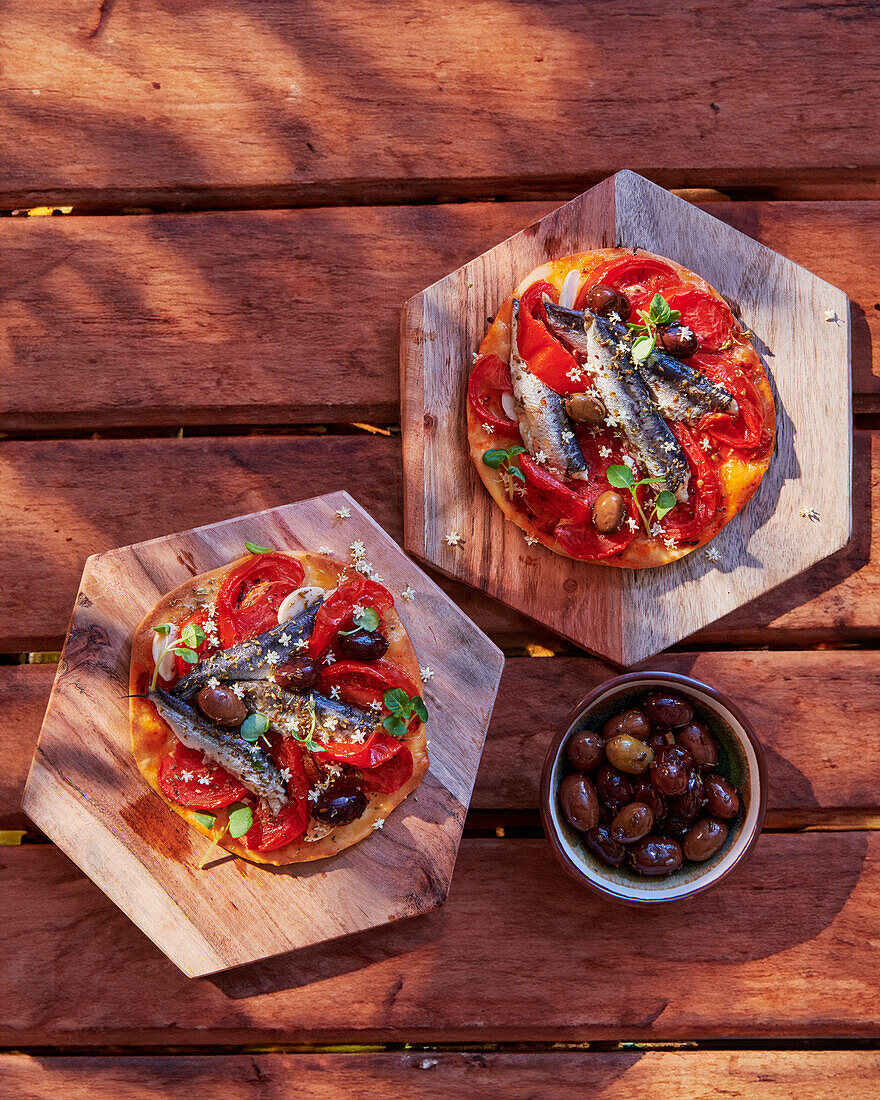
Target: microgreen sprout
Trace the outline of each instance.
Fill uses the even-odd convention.
[[[255,712],[248,715],[242,723],[239,729],[239,734],[242,739],[250,743],[256,743],[269,728],[269,720],[263,713]]]
[[[513,460],[519,455],[525,453],[526,448],[520,445],[515,445],[509,448],[492,448],[483,453],[483,463],[493,469],[498,469],[504,479],[508,497],[512,500],[515,492],[514,477],[525,483],[525,476],[520,468]]]
[[[151,690],[155,688],[158,679],[159,669],[165,657],[169,652],[183,659],[186,663],[194,665],[198,663],[197,647],[206,641],[206,634],[200,626],[194,623],[187,624],[182,631],[180,639],[168,639],[172,629],[172,624],[164,623],[153,627],[154,632],[167,639],[155,663],[154,671],[150,686]]]
[[[261,547],[249,541],[245,541],[245,548],[252,554],[259,554],[276,552],[272,548]]]
[[[637,488],[643,485],[649,485],[662,482],[662,478],[647,478],[637,481],[629,466],[621,464],[609,466],[606,473],[609,484],[614,488],[628,490],[632,495],[635,505],[644,524],[646,531],[650,531],[651,525],[638,499]],[[651,521],[659,521],[673,508],[677,502],[675,495],[667,490],[662,490],[655,498],[651,512]]]
[[[409,697],[403,689],[395,688],[384,693],[384,701],[385,705],[391,713],[383,719],[383,725],[390,734],[397,738],[403,737],[406,732],[409,720],[416,714],[424,723],[428,718],[428,712],[423,699],[419,696]]]
[[[374,631],[378,629],[380,624],[380,618],[378,613],[375,609],[368,607],[356,607],[353,615],[354,629],[346,631],[338,631],[342,635],[349,635],[361,630],[368,632]]]
[[[230,836],[234,839],[238,839],[247,833],[253,825],[253,813],[251,807],[242,803],[234,803],[229,807],[228,826]]]
[[[655,348],[657,341],[657,330],[658,326],[671,324],[680,320],[680,311],[672,309],[661,294],[656,293],[651,302],[648,311],[638,310],[638,316],[642,319],[642,323],[631,323],[627,326],[635,338],[631,348],[632,358],[639,363],[644,362]]]

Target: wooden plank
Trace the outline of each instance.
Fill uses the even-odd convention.
[[[60,648],[84,561],[91,553],[288,502],[292,499],[346,487],[399,542],[401,532],[399,440],[382,437],[332,436],[324,437],[247,437],[80,441],[6,442],[0,445],[0,509],[5,519],[5,583],[0,600],[0,651]],[[816,640],[869,639],[878,636],[878,565],[872,558],[872,517],[880,517],[880,434],[860,432],[856,433],[853,509],[856,533],[848,548],[694,636],[699,644],[795,645]],[[483,630],[511,645],[547,635],[524,618],[463,586],[443,582],[443,586]],[[803,538],[809,538],[812,524],[804,519]]]
[[[0,1044],[18,1049],[31,1045],[257,1044],[370,1041],[448,1042],[493,1041],[675,1040],[725,1037],[880,1037],[880,993],[874,978],[876,949],[871,936],[880,896],[880,836],[873,833],[765,834],[748,863],[716,889],[665,914],[613,906],[575,883],[556,865],[544,840],[463,840],[449,901],[438,912],[201,981],[187,981],[56,848],[40,845],[2,850],[4,950],[0,964]]]
[[[700,21],[712,34],[685,34],[679,9],[636,0],[627,7],[626,50],[622,52],[618,6],[606,0],[585,11],[573,0],[542,8],[496,5],[409,9],[348,1],[328,13],[276,1],[174,11],[159,3],[86,5],[12,0],[6,11],[2,108],[9,152],[0,175],[0,201],[7,207],[61,202],[96,206],[201,203],[289,204],[370,197],[509,194],[561,180],[575,191],[626,163],[672,186],[802,186],[807,191],[834,178],[877,194],[879,149],[864,120],[872,117],[878,84],[873,11],[860,9],[861,18],[846,17],[832,0],[794,7],[781,0],[735,6],[712,0],[700,8]],[[663,56],[664,103],[661,140],[651,105],[657,99],[656,57]],[[505,42],[503,65],[483,46]],[[760,25],[760,37],[743,36],[743,26]],[[803,140],[805,119],[813,139]]]
[[[224,1100],[232,1094],[244,1100],[294,1093],[303,1100],[338,1100],[339,1096],[388,1095],[420,1096],[421,1100],[447,1100],[450,1095],[475,1094],[486,1100],[527,1100],[585,1094],[604,1100],[624,1100],[643,1095],[674,1096],[679,1100],[746,1100],[759,1097],[763,1100],[826,1100],[831,1093],[870,1100],[880,1095],[880,1055],[873,1051],[621,1051],[600,1053],[561,1051],[520,1053],[443,1051],[348,1054],[285,1054],[77,1057],[0,1055],[0,1085],[22,1100],[49,1100],[58,1096],[96,1100],[148,1100],[158,1095],[168,1098],[199,1096],[201,1100]]]
[[[880,651],[871,651],[671,653],[650,661],[650,668],[689,674],[742,699],[768,752],[770,811],[867,810],[880,804]],[[550,739],[579,699],[615,671],[611,667],[593,658],[507,659],[470,807],[477,810],[529,810],[537,807],[540,770]],[[30,824],[18,808],[56,666],[0,666],[0,712],[4,714],[5,734],[0,743],[0,828],[24,828]],[[841,740],[852,736],[858,730],[859,753],[838,752]]]
[[[253,212],[96,218],[78,217],[0,220],[0,286],[5,332],[0,345],[0,430],[19,432],[189,425],[321,423],[398,420],[397,346],[399,304],[422,288],[548,212],[556,204],[542,202]],[[880,362],[880,273],[863,259],[880,251],[880,203],[706,203],[704,209],[844,289],[853,300],[853,372],[857,409],[877,407],[880,385],[871,364]],[[358,309],[352,303],[354,268]]]

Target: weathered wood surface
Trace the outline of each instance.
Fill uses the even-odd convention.
[[[876,981],[876,946],[870,930],[876,925],[880,892],[880,834],[848,833],[764,834],[747,864],[714,890],[665,914],[623,908],[596,897],[563,874],[544,840],[463,840],[450,899],[438,912],[201,981],[186,980],[109,900],[53,846],[2,849],[4,951],[0,960],[0,1046],[198,1044],[302,1042],[377,1041],[578,1041],[591,1039],[676,1040],[716,1037],[880,1037],[880,995]]]
[[[754,722],[768,754],[769,810],[872,809],[880,804],[880,651],[841,651],[809,652],[733,652],[661,655],[649,663],[653,669],[686,673],[726,691],[743,702]],[[497,811],[536,809],[541,766],[551,738],[576,702],[594,686],[615,673],[611,667],[593,658],[507,659],[471,803],[472,809]],[[4,717],[4,735],[0,743],[0,828],[26,828],[29,823],[18,807],[56,667],[42,666],[0,666],[0,710]],[[855,736],[859,743],[859,752],[840,751]]]
[[[603,1100],[630,1100],[635,1096],[674,1097],[678,1100],[792,1100],[825,1100],[832,1094],[869,1100],[880,1096],[880,1055],[873,1051],[624,1051],[600,1053],[559,1050],[539,1053],[461,1052],[456,1051],[344,1054],[280,1054],[83,1057],[0,1055],[0,1085],[21,1100],[49,1100],[60,1095],[71,1100],[147,1100],[158,1095],[173,1100],[197,1095],[201,1100],[226,1100],[231,1094],[245,1100],[294,1094],[303,1100],[337,1100],[340,1096],[395,1095],[417,1096],[424,1100],[447,1100],[452,1095],[473,1094],[484,1100],[550,1100],[584,1094]]]
[[[0,347],[0,430],[21,432],[137,426],[389,422],[399,419],[397,353],[400,302],[546,213],[556,204],[514,202],[439,206],[347,208],[129,217],[0,220],[0,299],[3,303],[4,332]],[[852,300],[853,375],[857,409],[876,409],[880,383],[880,274],[868,258],[880,251],[880,203],[747,203],[709,203],[704,209],[845,290]]]
[[[858,18],[829,0],[798,7],[776,0],[733,6],[720,1],[661,9],[648,0],[628,4],[623,28],[618,4],[605,0],[586,11],[573,0],[547,5],[382,5],[350,0],[329,10],[270,0],[231,0],[206,8],[147,0],[135,5],[13,1],[5,9],[2,108],[7,151],[0,179],[0,201],[7,207],[62,201],[106,208],[155,203],[274,205],[349,199],[546,193],[547,185],[578,191],[623,164],[648,171],[668,186],[800,187],[807,194],[829,185],[877,194],[879,160],[876,136],[865,124],[875,109],[880,67],[874,45],[877,15],[870,4],[857,5]],[[658,56],[663,58],[663,110],[657,121]]]
[[[403,306],[400,348],[404,486],[404,547],[418,558],[528,615],[582,647],[626,666],[659,652],[804,571],[843,547],[851,536],[851,380],[848,300],[842,292],[779,255],[633,172],[623,170],[421,291]],[[748,506],[711,541],[722,564],[717,570],[700,550],[658,569],[638,570],[574,561],[542,545],[527,546],[523,532],[487,493],[474,467],[463,415],[473,351],[486,333],[486,314],[495,314],[528,273],[558,256],[617,245],[664,255],[703,276],[715,289],[737,303],[739,315],[764,357],[777,404],[775,457]],[[808,509],[823,517],[807,538],[802,534]],[[821,416],[817,416],[816,387],[823,393]],[[460,532],[462,541],[450,544],[449,531]]]
[[[87,563],[24,794],[23,809],[189,977],[213,973],[436,909],[445,900],[503,664],[502,654],[347,493],[334,493],[93,556]],[[422,690],[430,712],[430,763],[417,793],[390,814],[384,827],[327,860],[282,867],[276,873],[226,854],[201,869],[210,842],[178,817],[147,785],[132,759],[128,693],[132,633],[166,593],[241,556],[247,538],[260,545],[308,551],[326,545],[339,562],[349,560],[349,543],[359,539],[375,567],[398,594],[409,585],[418,593],[409,604],[399,599],[398,611],[418,659],[436,670]]]
[[[4,584],[0,599],[0,651],[60,648],[84,561],[92,553],[347,486],[355,496],[398,541],[401,537],[399,439],[372,436],[272,437],[268,436],[86,441],[6,442],[0,446],[0,510],[4,517]],[[817,640],[877,638],[880,618],[876,518],[880,516],[880,433],[857,432],[854,456],[854,538],[845,550],[700,632],[693,640],[702,644],[798,644]],[[443,585],[482,629],[512,645],[548,632],[464,585]],[[804,519],[803,538],[810,539],[813,525]]]

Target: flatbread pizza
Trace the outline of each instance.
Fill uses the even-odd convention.
[[[428,767],[422,680],[414,648],[395,609],[392,591],[378,582],[356,542],[353,564],[344,565],[325,553],[271,551],[247,545],[251,552],[229,565],[192,578],[164,596],[140,624],[133,638],[130,675],[132,748],[139,769],[151,787],[187,822],[222,848],[254,862],[278,865],[328,858],[369,836],[419,785]]]
[[[506,516],[524,530],[528,544],[540,543],[559,555],[624,568],[656,567],[675,561],[709,542],[746,504],[759,485],[773,455],[776,425],[772,391],[756,349],[724,298],[703,279],[673,261],[640,250],[602,249],[549,261],[526,276],[500,307],[476,355],[468,386],[467,421],[470,455],[483,483]]]

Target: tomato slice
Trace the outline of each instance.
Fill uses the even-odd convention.
[[[204,608],[179,624],[178,639],[188,625],[196,625],[205,630],[205,625],[209,618],[209,612]],[[194,649],[200,661],[212,653],[217,651],[219,647],[209,641],[206,633],[206,639]],[[174,658],[176,670],[176,677],[179,678],[193,669],[194,666],[187,662],[181,657],[175,654]],[[178,640],[178,645],[183,644]]]
[[[650,256],[626,255],[606,262],[595,269],[589,281],[589,287],[582,288],[575,308],[584,309],[582,301],[591,287],[602,284],[618,290],[644,283],[650,278],[659,276],[665,279],[679,279],[679,275],[671,265],[662,260]]]
[[[420,693],[418,688],[403,670],[385,658],[380,658],[368,664],[355,661],[338,662],[322,668],[319,679],[321,690],[327,694],[334,687],[339,687],[342,702],[361,707],[369,707],[373,702],[384,703],[384,692],[397,688],[404,690],[411,699]]]
[[[216,602],[219,635],[224,648],[262,633],[277,624],[277,611],[285,597],[300,586],[304,578],[304,568],[298,560],[281,553],[270,552],[252,555],[227,575],[219,589]]]
[[[519,434],[518,423],[509,419],[502,406],[501,400],[503,393],[512,393],[512,383],[509,368],[496,354],[482,356],[477,360],[471,373],[468,385],[468,399],[474,414],[481,423],[489,424],[494,430],[515,435]]]
[[[324,600],[317,613],[314,630],[309,641],[308,655],[316,658],[325,653],[336,638],[339,629],[348,622],[356,605],[372,608],[380,613],[394,605],[393,594],[383,585],[356,572],[343,576],[337,588]]]
[[[702,288],[687,285],[683,285],[664,294],[670,307],[681,312],[681,324],[691,329],[699,339],[702,351],[718,351],[730,344],[736,324],[733,314],[725,303]]]
[[[567,376],[577,369],[577,360],[550,332],[545,323],[546,315],[543,304],[543,294],[547,293],[552,300],[556,301],[559,295],[556,289],[546,282],[538,282],[529,287],[520,300],[518,331],[512,334],[512,339],[516,339],[519,352],[533,373],[550,388],[559,393],[580,392],[583,388],[583,382],[576,382]]]
[[[364,769],[374,768],[387,762],[403,747],[401,742],[382,729],[376,729],[364,743],[339,740],[332,742],[325,751],[316,754],[319,759],[333,761]]]
[[[720,499],[720,484],[714,464],[699,445],[698,438],[693,429],[681,422],[669,422],[669,426],[677,438],[688,461],[691,471],[690,496],[687,502],[677,504],[662,522],[664,534],[681,542],[697,541],[716,514]]]
[[[413,771],[413,760],[412,755],[408,747],[398,742],[398,751],[389,759],[383,763],[362,772],[361,783],[362,789],[377,791],[383,793],[391,793],[397,790],[411,778]]]
[[[309,781],[304,768],[302,747],[292,739],[273,735],[271,739],[271,754],[279,768],[289,770],[290,777],[286,784],[290,801],[278,814],[272,814],[260,803],[252,807],[254,822],[251,828],[242,838],[242,843],[250,850],[270,851],[291,843],[303,836],[307,828],[310,815],[310,804],[308,799]]]
[[[551,526],[555,526],[561,519],[573,523],[591,522],[592,514],[590,506],[575,492],[559,479],[540,466],[526,453],[520,456],[521,466],[526,479],[526,501],[539,519],[543,518],[550,521]]]
[[[739,415],[735,418],[727,414],[714,413],[702,418],[698,426],[715,440],[735,450],[752,451],[769,446],[772,438],[771,433],[765,430],[765,419],[763,403],[755,385],[741,370],[735,370],[722,354],[698,353],[688,359],[688,363],[700,370],[709,378],[722,385],[735,396],[739,406]]]
[[[201,752],[189,748],[178,742],[174,749],[163,759],[159,767],[158,780],[160,789],[167,798],[178,805],[194,810],[209,810],[222,808],[249,795],[248,789],[235,777],[218,765],[204,758]]]

